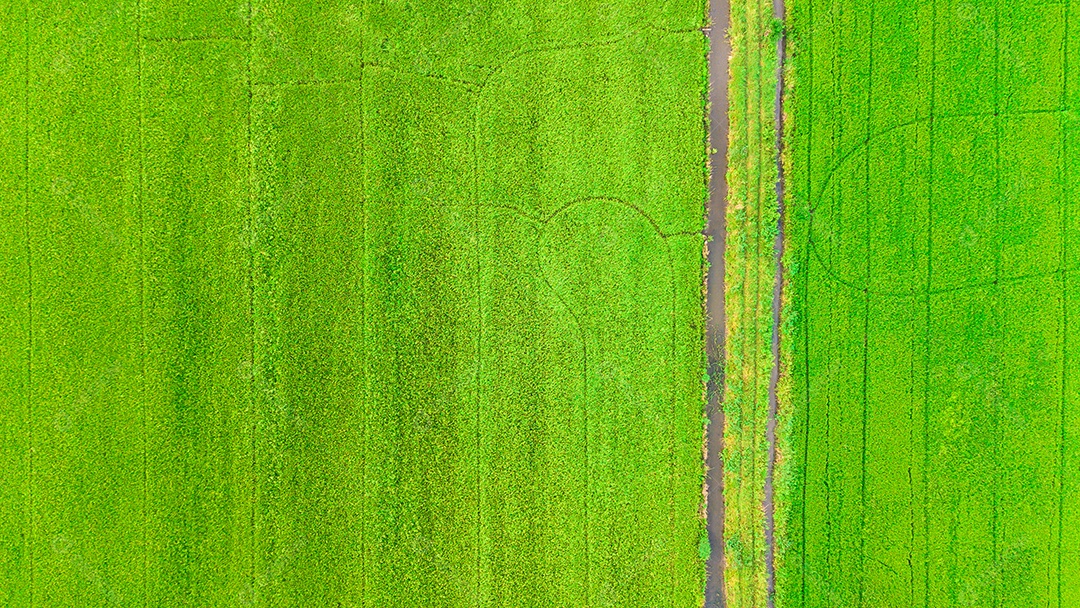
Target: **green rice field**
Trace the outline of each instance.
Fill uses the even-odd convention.
[[[790,67],[788,89],[784,356],[777,517],[777,607],[1068,607],[1080,605],[1080,399],[1078,392],[1080,211],[1076,168],[1080,162],[1077,9],[1070,2],[923,0],[789,0]],[[762,606],[763,602],[730,597],[732,606]]]
[[[704,325],[702,303],[707,43],[701,2],[435,3],[255,0],[12,0],[0,4],[0,427],[0,607],[187,606],[427,606],[697,606],[702,604],[707,548],[702,517]]]
[[[787,0],[782,22],[771,0],[735,0],[728,23],[710,23],[701,0],[411,3],[398,0],[8,0],[0,9],[0,608],[140,606],[185,607],[1072,608],[1080,604],[1080,177],[1080,40],[1073,0]],[[718,103],[708,89],[709,36],[730,42],[724,153],[707,136]],[[717,456],[706,419],[722,422],[722,529],[715,529],[705,462]],[[776,120],[778,43],[784,34],[782,122]],[[723,294],[721,310],[705,309],[706,291]],[[706,339],[724,342],[706,367]]]

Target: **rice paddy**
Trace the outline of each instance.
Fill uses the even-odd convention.
[[[464,5],[446,3],[121,0],[80,2],[15,0],[0,8],[0,285],[0,606],[699,606],[704,585],[702,502],[704,129],[706,45],[699,2]]]
[[[784,363],[786,405],[781,416],[781,466],[776,606],[1074,606],[1080,604],[1080,488],[1076,349],[1078,216],[1074,178],[1077,155],[1075,12],[1070,2],[788,0],[791,69],[787,129],[788,194]],[[738,598],[731,605],[763,605]]]
[[[13,0],[0,10],[0,364],[0,606],[702,606],[710,550],[703,511],[705,386],[704,303],[708,24],[697,0],[492,4],[454,3],[123,0],[82,2]],[[1072,3],[990,0],[789,0],[783,24],[763,0],[732,4],[724,283],[724,294],[723,405],[723,590],[727,607],[1080,606],[1080,413],[1075,368],[1077,299],[1077,40]],[[785,31],[784,209],[776,201],[776,41]],[[769,493],[769,399],[778,401],[775,497]],[[782,221],[784,264],[773,256]]]

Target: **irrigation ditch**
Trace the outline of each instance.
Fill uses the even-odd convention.
[[[707,608],[727,608],[725,580],[725,520],[723,475],[725,358],[727,337],[725,289],[728,185],[727,174],[730,123],[729,110],[729,84],[732,47],[728,35],[731,13],[730,0],[716,0],[709,3],[709,75],[708,134],[710,179],[706,234],[708,270],[706,278],[707,420],[705,457],[706,465],[706,525],[711,552],[707,561],[705,604]],[[781,319],[783,296],[785,216],[783,156],[785,71],[787,50],[786,30],[781,24],[776,37],[776,62],[773,116],[775,131],[773,155],[776,164],[775,203],[777,207],[777,228],[773,248],[774,280],[771,304],[771,365],[768,389],[768,407],[766,431],[767,467],[763,491],[766,601],[768,608],[775,607],[775,533],[774,476],[777,454],[778,387],[781,369]],[[785,0],[772,0],[772,18],[783,24],[786,14]]]

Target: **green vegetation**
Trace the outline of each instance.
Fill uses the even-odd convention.
[[[1074,176],[1080,153],[1077,114],[1077,39],[1073,3],[930,0],[789,0],[792,70],[789,104],[787,293],[785,339],[788,400],[781,435],[784,534],[779,541],[778,607],[891,606],[1080,606],[1080,451],[1077,353],[1079,214]]]
[[[0,275],[0,606],[694,606],[701,603],[702,283],[704,8],[695,0],[511,4],[136,0],[76,2],[14,0],[0,10]]]
[[[775,131],[774,110],[776,52],[771,1],[747,0],[732,2],[730,35],[733,51],[730,59],[728,200],[727,205],[726,293],[727,325],[724,408],[725,424],[723,461],[725,492],[725,584],[731,607],[764,605],[766,593],[764,519],[763,503],[767,458],[766,430],[771,353],[771,305],[775,277],[774,244],[777,223]]]

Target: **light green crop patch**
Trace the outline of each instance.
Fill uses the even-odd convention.
[[[1073,2],[789,0],[793,80],[789,93],[787,301],[785,345],[791,422],[781,439],[786,531],[778,543],[777,606],[784,608],[825,606],[1072,606],[1080,604],[1080,474],[1080,415],[1076,369],[1078,295],[1077,125],[1077,8]]]
[[[43,3],[15,0],[0,11],[0,358],[0,606],[699,606],[704,578],[701,548],[704,157],[705,10],[700,2],[436,3],[135,0]]]

